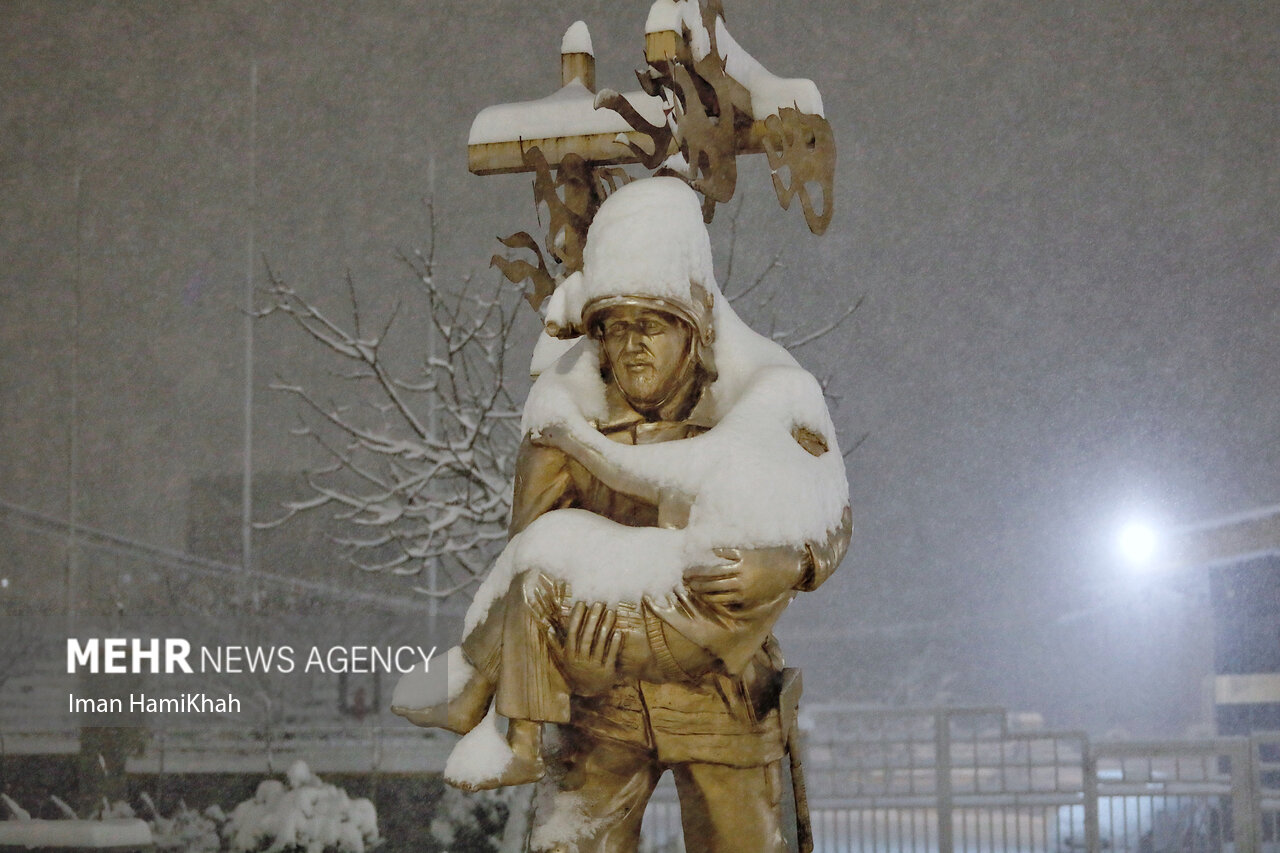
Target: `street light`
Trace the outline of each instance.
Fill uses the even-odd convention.
[[[1160,539],[1156,527],[1145,521],[1132,520],[1124,524],[1118,532],[1116,544],[1121,556],[1131,565],[1142,568],[1148,568],[1159,551]]]
[[[1280,721],[1280,655],[1275,646],[1275,626],[1280,619],[1280,506],[1276,504],[1224,517],[1164,530],[1136,521],[1124,525],[1117,537],[1118,550],[1129,564],[1147,571],[1207,570],[1210,578],[1210,597],[1215,627],[1214,707],[1219,734],[1245,734],[1258,729],[1273,729]]]
[[[1126,562],[1135,567],[1164,571],[1220,565],[1280,552],[1280,505],[1272,505],[1229,516],[1166,529],[1162,529],[1145,520],[1131,520],[1121,527],[1117,535],[1117,549]]]

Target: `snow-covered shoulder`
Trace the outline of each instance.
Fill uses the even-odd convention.
[[[651,500],[677,500],[687,504],[689,548],[795,546],[821,540],[838,525],[848,499],[847,481],[834,430],[820,384],[781,347],[747,328],[722,300],[717,303],[714,355],[719,377],[709,388],[693,415],[715,425],[703,435],[678,441],[636,446],[617,444],[598,432],[592,422],[603,416],[605,388],[600,376],[598,346],[584,339],[537,379],[524,410],[524,427],[527,435],[555,435],[554,442],[613,488]]]
[[[848,501],[848,487],[844,464],[819,383],[807,372],[797,367],[768,367],[757,372],[742,397],[713,429],[687,443],[705,442],[702,479],[697,483],[688,521],[689,547],[766,547],[780,545],[797,546],[823,541],[839,525]],[[662,448],[663,444],[617,450],[647,450]]]
[[[600,351],[596,341],[586,336],[579,338],[550,365],[535,365],[537,376],[524,405],[522,413],[522,435],[533,435],[554,424],[574,422],[600,421],[607,416],[605,388],[600,369]],[[535,349],[535,356],[539,349],[552,349],[555,345],[554,339],[544,336],[552,345],[544,347],[541,343]]]

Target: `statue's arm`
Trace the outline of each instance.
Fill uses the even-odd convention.
[[[776,621],[791,600],[806,571],[809,556],[804,546],[782,546],[767,548],[715,548],[714,560],[685,569],[684,589],[661,601],[650,601],[649,605],[668,630],[663,630],[669,647],[675,648],[676,635],[708,653],[722,673],[737,676],[758,653]]]
[[[815,589],[835,570],[848,548],[852,518],[847,508],[838,524],[823,541],[799,546],[715,549],[716,560],[687,568],[684,574],[684,591],[660,602],[650,602],[650,606],[666,626],[685,640],[713,655],[728,675],[740,674],[757,651],[796,592]],[[674,646],[672,635],[667,635],[668,645]]]
[[[693,566],[684,571],[684,581],[690,591],[729,611],[746,611],[771,604],[795,591],[809,591],[817,588],[832,574],[846,553],[851,535],[851,512],[846,508],[839,523],[823,541],[808,543],[802,547],[784,546],[765,548],[719,548],[714,551],[719,561]]]
[[[517,457],[513,490],[512,513],[508,534],[513,536],[523,530],[538,517],[551,510],[573,506],[575,499],[574,484],[563,452],[553,447],[534,444],[527,436],[521,444]]]
[[[808,559],[806,548],[782,546],[769,548],[718,548],[713,552],[717,560],[691,566],[684,571],[683,579],[688,591],[710,603],[731,613],[753,610],[790,596],[804,578]]]
[[[623,458],[637,464],[642,458],[635,455],[635,448],[612,442],[597,433],[575,429],[567,424],[550,424],[539,430],[536,440],[539,446],[557,448],[572,457],[609,488],[655,505],[659,503],[661,497],[659,487],[644,475],[638,467],[634,470],[622,463]],[[644,447],[649,454],[670,452],[670,448],[663,443]],[[625,455],[629,449],[631,456]]]
[[[839,524],[834,530],[830,531],[823,542],[806,544],[807,565],[795,588],[802,591],[811,591],[821,585],[837,568],[845,555],[849,546],[852,530],[852,520],[851,509],[846,506]]]

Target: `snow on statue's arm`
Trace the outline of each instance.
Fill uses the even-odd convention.
[[[706,549],[800,546],[825,540],[830,532],[840,527],[847,504],[847,483],[820,387],[810,374],[797,367],[773,366],[758,370],[738,399],[717,425],[702,435],[677,441],[643,445],[620,444],[599,433],[580,410],[571,406],[542,407],[549,414],[526,425],[535,442],[555,446],[570,455],[611,488],[659,505],[669,501],[687,503],[689,536]]]

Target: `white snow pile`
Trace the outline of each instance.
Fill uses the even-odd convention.
[[[260,783],[253,798],[240,803],[232,812],[223,831],[232,851],[239,853],[292,853],[299,850],[308,853],[363,853],[381,843],[378,833],[376,812],[372,802],[363,798],[352,799],[343,790],[321,781],[303,761],[296,761],[287,772],[287,785],[277,780],[265,780]]]
[[[160,853],[218,853],[221,849],[219,826],[227,820],[219,807],[213,805],[203,813],[192,810],[181,800],[174,813],[168,817],[161,815],[150,796],[143,792],[140,797],[152,817],[149,821],[156,851]]]
[[[500,850],[505,833],[517,789],[502,789],[465,793],[454,788],[446,787],[438,802],[430,826],[430,832],[434,840],[446,851]]]
[[[501,775],[514,757],[505,737],[498,731],[496,710],[491,706],[483,720],[456,744],[446,763],[444,777],[448,782],[459,786],[478,785]]]
[[[493,105],[482,110],[473,121],[469,134],[468,145],[475,145],[508,142],[522,140],[531,145],[540,140],[568,136],[603,134],[613,136],[631,132],[632,128],[620,114],[611,110],[595,108],[596,95],[586,88],[579,79],[575,79],[549,96],[536,100]],[[654,124],[665,124],[666,117],[662,100],[640,91],[626,92],[625,97],[645,119]]]
[[[770,72],[736,42],[728,30],[722,17],[717,16],[715,23],[717,48],[724,58],[726,72],[751,93],[753,119],[761,120],[785,107],[794,107],[805,113],[823,115],[823,102],[816,86],[810,79],[782,79]],[[669,31],[685,34],[695,58],[701,61],[710,51],[710,36],[703,22],[697,0],[658,0],[652,5],[646,24],[646,34]]]
[[[685,566],[690,565],[690,543],[682,531],[657,528],[626,527],[590,512],[567,508],[542,515],[510,541],[476,592],[464,619],[464,636],[482,621],[492,602],[505,593],[516,574],[532,569],[570,581],[575,599],[613,604],[625,601],[637,601],[645,595],[666,593],[680,583]],[[714,560],[709,550],[693,559]],[[602,571],[602,555],[607,555],[607,571]]]
[[[28,812],[6,795],[0,793],[0,798],[11,812],[11,820],[0,824],[0,846],[51,847],[119,847],[142,846],[164,853],[218,853],[222,848],[218,827],[227,820],[219,807],[213,805],[202,814],[190,809],[182,801],[170,817],[162,816],[149,795],[143,792],[139,796],[152,818],[145,821],[137,818],[134,809],[124,800],[110,802],[103,800],[92,819],[82,821],[66,802],[55,795],[49,799],[63,816],[61,820],[33,820]]]
[[[153,842],[147,823],[139,819],[120,818],[103,820],[49,820],[37,819],[0,821],[0,848],[117,848],[122,849],[149,848]]]
[[[593,47],[589,29],[584,21],[578,19],[567,29],[562,39],[561,48],[561,54],[572,54],[577,53],[594,55]]]
[[[123,802],[124,811],[105,810],[101,819],[84,820],[74,818],[74,812],[58,797],[51,798],[64,814],[71,813],[68,819],[55,820],[33,819],[28,811],[7,795],[0,793],[0,798],[10,815],[9,819],[0,821],[0,848],[21,848],[36,849],[59,848],[149,848],[152,844],[152,834],[147,822],[132,817],[132,810]]]
[[[658,528],[627,527],[590,512],[574,509],[552,511],[538,518],[508,543],[475,598],[505,593],[510,578],[521,571],[536,570],[571,581],[575,599],[612,604],[624,601],[637,601],[646,594],[668,591],[681,581],[684,568],[690,564],[689,545],[681,531]],[[601,555],[607,555],[609,569],[601,572]],[[467,630],[474,626],[469,612],[465,625]],[[701,557],[715,559],[709,551]]]
[[[136,812],[127,801],[121,800],[110,802],[104,797],[93,815],[93,820],[106,821],[136,818]],[[68,806],[59,809],[67,816],[72,818],[76,813]],[[56,796],[53,800],[61,802]]]

